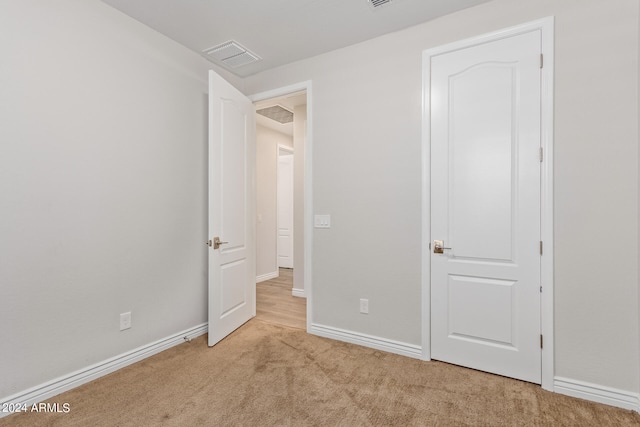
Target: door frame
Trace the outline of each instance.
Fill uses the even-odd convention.
[[[422,114],[422,356],[423,360],[431,360],[431,273],[430,246],[431,238],[430,219],[431,215],[430,136],[431,131],[430,114],[430,68],[431,58],[446,53],[502,39],[537,30],[541,31],[541,50],[543,54],[543,65],[541,73],[541,144],[543,151],[543,160],[541,164],[541,237],[543,244],[543,252],[541,258],[541,333],[544,337],[544,345],[541,351],[541,388],[554,391],[554,267],[553,200],[553,127],[554,25],[553,16],[429,49],[423,51],[422,71],[423,83]]]
[[[306,305],[307,315],[306,330],[309,331],[313,322],[312,299],[312,259],[313,237],[313,202],[312,167],[313,143],[312,139],[313,135],[312,94],[312,81],[308,80],[282,87],[253,94],[247,97],[254,103],[265,100],[304,91],[306,92],[307,102],[307,122],[304,148],[304,210],[303,214],[304,220],[303,241],[304,239],[304,255],[303,259],[304,271],[304,292],[306,296]]]

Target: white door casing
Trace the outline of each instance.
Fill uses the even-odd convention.
[[[541,52],[549,53],[553,19],[547,19],[425,52],[425,135],[424,180],[424,211],[429,213],[423,234],[425,283],[427,291],[423,315],[428,330],[424,334],[425,356],[533,382],[552,389],[553,357],[547,353],[541,361],[540,336],[543,329],[551,334],[552,296],[547,295],[541,308],[541,284],[545,284],[549,293],[552,289],[552,260],[540,257],[540,241],[552,234],[550,149],[542,164],[540,147],[551,149],[550,103],[552,92],[550,76],[541,72]],[[433,254],[433,240],[444,240],[444,254]]]
[[[208,342],[211,347],[255,315],[255,204],[255,108],[250,100],[214,72],[209,71],[209,251]],[[210,243],[217,237],[224,243],[217,249]]]
[[[277,175],[277,258],[278,267],[289,268],[294,268],[294,243],[293,190],[293,154],[282,154],[282,149],[279,148]]]

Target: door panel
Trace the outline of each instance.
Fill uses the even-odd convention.
[[[232,100],[225,99],[221,101],[222,122],[221,157],[222,161],[219,165],[221,172],[221,181],[222,197],[220,206],[222,218],[220,232],[229,243],[220,249],[223,254],[233,250],[244,249],[246,245],[246,234],[247,222],[245,217],[246,211],[245,205],[246,187],[246,140],[245,133],[247,116],[242,112],[242,106]]]
[[[248,296],[245,287],[241,286],[237,286],[237,283],[242,283],[246,276],[246,263],[244,259],[221,266],[221,284],[220,313],[220,317],[224,318],[235,310],[243,308],[247,303]]]
[[[449,275],[448,291],[449,307],[449,336],[459,339],[513,346],[513,308],[515,285],[515,281],[462,276]],[[486,306],[492,306],[492,311],[485,310]]]
[[[432,358],[537,383],[541,382],[540,317],[540,159],[540,31],[527,33],[442,54],[431,58],[431,232],[433,239],[444,240],[444,253],[431,253]]]
[[[278,267],[293,268],[293,154],[286,155],[279,155],[278,164],[278,186],[277,190],[278,218],[278,240],[277,244],[278,260]]]
[[[451,136],[449,182],[452,239],[456,241],[456,257],[512,260],[512,239],[514,182],[515,174],[514,156],[516,149],[512,135],[516,117],[514,110],[515,106],[514,80],[517,74],[514,69],[516,64],[483,63],[450,77],[450,128],[456,133]]]
[[[209,345],[212,346],[255,315],[255,232],[253,222],[255,207],[255,109],[251,101],[211,70],[209,76],[209,225],[210,243],[216,236],[223,243],[219,248],[209,247]]]

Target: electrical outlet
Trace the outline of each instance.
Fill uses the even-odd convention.
[[[131,328],[131,312],[127,312],[125,313],[121,313],[120,316],[120,330],[122,331]]]
[[[368,299],[360,299],[360,313],[364,314],[368,314],[369,312],[369,303]]]

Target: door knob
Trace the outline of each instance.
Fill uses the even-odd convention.
[[[213,243],[213,247],[214,249],[218,249],[221,245],[226,244],[228,244],[228,242],[225,242],[221,241],[219,237],[214,237]]]
[[[453,249],[449,247],[444,247],[444,241],[440,240],[434,240],[434,253],[439,254],[445,253],[444,252],[444,250],[447,249]]]
[[[219,237],[215,237],[214,240],[209,240],[206,242],[204,243],[211,247],[214,247],[214,249],[218,249],[222,244],[228,244],[228,242],[224,242],[220,241]]]

